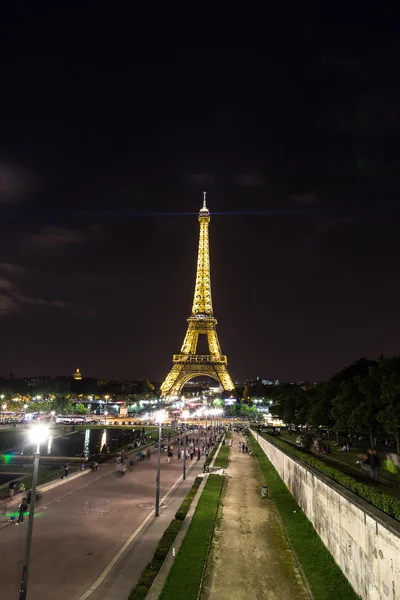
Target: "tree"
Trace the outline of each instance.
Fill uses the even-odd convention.
[[[352,432],[360,430],[360,422],[356,413],[357,408],[365,399],[362,390],[362,379],[368,377],[369,367],[377,363],[364,358],[362,358],[334,375],[329,381],[327,387],[327,393],[332,397],[332,404],[331,415],[333,418],[336,431],[348,431],[351,439]]]
[[[77,403],[74,408],[74,412],[79,415],[86,415],[88,412],[88,408],[82,404],[81,403]]]
[[[369,432],[371,448],[375,448],[375,440],[379,423],[377,419],[377,415],[382,408],[382,400],[381,396],[382,382],[382,370],[379,363],[375,362],[369,366],[367,374],[361,375],[355,377],[355,382],[361,397],[353,411],[352,417],[353,425],[356,424],[356,430],[365,429]]]
[[[308,418],[308,400],[307,393],[300,386],[293,384],[283,384],[278,390],[270,409],[270,413],[283,421],[288,425],[303,425],[307,424]]]
[[[379,364],[380,369],[382,376],[382,406],[377,416],[378,421],[382,424],[386,433],[395,435],[397,453],[400,454],[400,356],[393,356],[393,357],[382,359]]]
[[[334,421],[331,415],[332,401],[332,391],[329,383],[325,382],[319,384],[307,391],[309,403],[308,420],[309,425],[314,428],[318,428],[320,426],[324,426],[330,428],[334,425]]]

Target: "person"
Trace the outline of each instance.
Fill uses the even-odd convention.
[[[94,461],[92,461],[91,464],[91,469],[92,471],[96,471],[99,470],[99,466],[98,462]]]
[[[177,458],[180,459],[181,457],[181,451],[179,447],[177,453]]]
[[[81,463],[80,468],[81,471],[85,470],[85,463]]]
[[[400,470],[400,458],[398,454],[394,453],[389,453],[386,455],[385,468],[385,469],[394,475],[398,475]]]
[[[361,471],[368,473],[368,475],[372,476],[372,470],[370,464],[370,459],[369,454],[363,454],[359,455],[360,460],[356,461],[356,464],[359,464],[360,466]]]
[[[369,463],[371,468],[372,474],[372,478],[374,479],[378,479],[378,471],[380,463],[380,460],[378,454],[377,455],[376,449],[370,449],[369,451],[368,449],[369,459]]]
[[[350,451],[350,448],[348,443],[346,443],[341,449],[341,451]]]
[[[150,460],[151,454],[149,447],[146,451],[146,456],[147,460]]]
[[[10,501],[13,498],[15,490],[16,485],[15,481],[11,481],[9,484],[9,493]]]
[[[69,472],[70,466],[70,464],[68,460],[64,465],[64,477],[67,477]]]
[[[19,514],[18,519],[16,525],[18,525],[24,521],[24,514],[27,510],[28,507],[26,502],[26,498],[24,497],[21,502],[19,506]]]

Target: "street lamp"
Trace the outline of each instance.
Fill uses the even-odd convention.
[[[186,420],[189,416],[189,410],[185,410],[182,412],[182,416],[185,420],[184,439],[184,448],[183,467],[183,480],[186,480],[186,447],[187,441],[186,424]]]
[[[40,444],[45,442],[47,440],[49,432],[47,426],[39,425],[30,430],[29,434],[32,443],[36,445],[36,451],[34,455],[33,477],[30,503],[30,507],[28,525],[24,561],[22,573],[22,577],[20,587],[19,600],[26,600],[27,596],[28,578],[29,574],[30,556],[32,539],[34,515],[36,495],[36,491],[40,453]]]
[[[159,426],[158,447],[158,460],[157,465],[156,488],[156,495],[155,512],[155,516],[158,517],[159,515],[160,491],[160,474],[161,452],[161,446],[162,424],[166,417],[166,410],[161,410],[156,412],[156,422]]]

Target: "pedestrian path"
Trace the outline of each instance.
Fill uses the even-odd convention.
[[[263,479],[256,460],[251,456],[238,450],[238,442],[244,440],[244,436],[234,433],[226,474],[228,478],[227,490],[223,500],[222,521],[216,529],[206,571],[201,600],[243,600],[243,598],[262,598],[266,600],[280,600],[288,598],[299,600],[309,600],[310,596],[292,551],[288,543],[276,510],[272,500],[261,499],[260,489]]]

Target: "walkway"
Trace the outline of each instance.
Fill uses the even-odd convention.
[[[99,471],[74,480],[47,492],[35,518],[28,596],[30,600],[78,600],[103,573],[113,559],[136,530],[154,510],[156,470],[156,455],[149,461],[139,462],[123,478],[115,476],[115,465],[102,465]],[[191,471],[186,484],[180,484],[168,498],[161,512],[160,523],[156,529],[151,528],[151,520],[120,559],[102,585],[103,598],[111,597],[115,600],[126,600],[129,591],[152,555],[163,531],[170,522],[170,514],[164,519],[163,514],[167,509],[171,514],[180,501],[201,464],[197,463]],[[13,525],[0,530],[0,566],[1,598],[8,599],[17,598],[25,544],[27,522],[17,527]],[[182,475],[182,459],[169,465],[163,455],[161,470],[161,499]],[[101,516],[97,514],[87,515],[85,511],[85,501],[103,499],[109,500],[109,512]],[[112,583],[114,576],[120,583],[117,594]],[[126,567],[129,563],[136,566],[127,573]],[[96,591],[88,600],[98,597]],[[107,595],[112,589],[112,596]]]
[[[260,498],[260,490],[263,480],[255,458],[238,451],[238,442],[244,439],[242,435],[233,434],[233,445],[230,451],[230,461],[227,469],[228,483],[226,494],[223,501],[222,523],[214,538],[207,569],[201,600],[243,600],[243,598],[262,598],[266,600],[280,600],[288,598],[299,600],[309,600],[310,597],[284,533],[276,510],[272,501]]]

